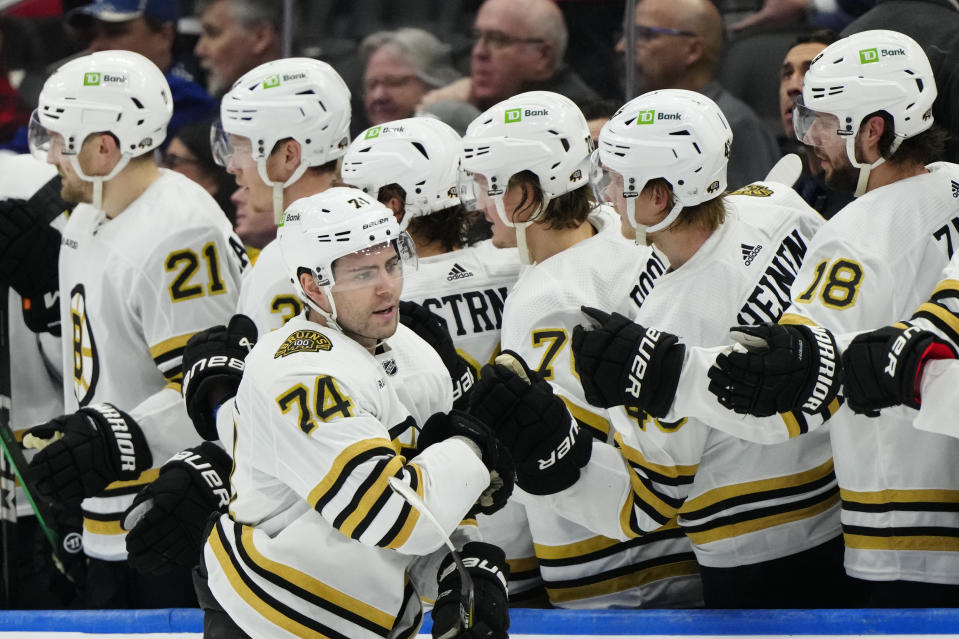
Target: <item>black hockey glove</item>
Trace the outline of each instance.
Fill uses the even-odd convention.
[[[183,357],[184,376],[182,390],[188,413],[198,433],[204,439],[209,441],[218,440],[213,410],[224,401],[235,395],[243,374],[245,357],[257,341],[257,330],[253,321],[245,315],[237,314],[232,317],[227,326],[218,325],[199,332],[191,337],[184,348]]]
[[[128,414],[107,403],[83,407],[74,414],[60,416],[47,423],[29,429],[24,438],[24,447],[40,449],[28,465],[27,480],[30,485],[35,485],[40,494],[55,501],[70,503],[100,494],[109,483],[120,480],[133,480],[152,466],[152,455],[140,427]]]
[[[46,522],[56,533],[60,547],[57,553],[51,552],[50,542],[39,525],[35,531],[33,541],[33,569],[38,573],[48,575],[50,592],[55,594],[60,603],[66,607],[75,607],[82,599],[82,591],[85,585],[87,564],[82,542],[82,512],[78,503],[74,504],[50,504],[46,511],[49,518]]]
[[[178,453],[162,466],[158,478],[139,493],[130,507],[124,514],[122,525],[127,530],[126,543],[129,563],[140,572],[151,574],[162,574],[176,567],[193,568],[199,561],[204,541],[203,535],[212,512],[224,512],[230,500],[229,477],[233,459],[215,443],[205,442],[195,447]]]
[[[482,493],[468,516],[472,516],[477,513],[492,514],[504,506],[512,492],[514,483],[514,466],[508,450],[504,447],[486,424],[469,414],[454,409],[448,413],[437,413],[431,416],[422,427],[417,443],[417,448],[421,451],[432,445],[454,436],[466,437],[475,443],[481,452],[483,462],[490,473],[490,486]]]
[[[880,409],[901,404],[918,409],[921,403],[920,386],[923,368],[929,360],[956,358],[957,354],[951,345],[939,339],[934,333],[910,325],[905,329],[894,326],[885,327],[859,335],[852,341],[842,355],[844,396],[849,406],[857,413],[877,416]]]
[[[590,433],[580,430],[561,399],[554,394],[551,385],[538,373],[529,369],[519,355],[507,350],[497,357],[495,365],[485,365],[471,399],[471,413],[496,429],[497,437],[510,452],[516,466],[516,483],[530,494],[544,495],[556,493],[574,484],[579,478],[580,470],[591,457],[592,437]]]
[[[746,346],[747,352],[734,351],[728,354],[720,354],[708,372],[710,392],[716,395],[720,404],[737,413],[762,417],[789,412],[813,414],[825,409],[838,395],[841,382],[841,366],[838,347],[832,334],[822,327],[770,323],[757,326],[741,326],[730,328],[732,338]]]
[[[58,259],[61,240],[60,232],[41,219],[30,203],[22,200],[9,199],[0,201],[0,283],[13,289],[23,298],[23,316],[28,327],[35,332],[50,332],[56,335],[60,334]]]
[[[463,593],[462,579],[451,553],[446,556],[440,566],[437,577],[439,594],[431,613],[433,621],[432,636],[437,639],[507,639],[509,626],[508,589],[509,568],[504,553],[499,547],[481,542],[468,542],[460,552],[462,561],[473,583],[473,594],[472,627],[465,628],[463,622],[464,610],[469,604]]]
[[[399,301],[400,321],[433,347],[440,356],[450,375],[453,386],[454,409],[466,410],[468,406],[468,395],[476,380],[476,369],[471,365],[457,352],[444,319],[423,306],[411,301]]]
[[[590,404],[604,408],[621,405],[644,411],[654,417],[664,417],[672,405],[678,384],[686,350],[675,335],[637,324],[618,313],[609,314],[597,309],[583,306],[581,311],[600,325],[591,330],[578,325],[573,331],[572,344],[575,366],[582,383],[586,399]]]

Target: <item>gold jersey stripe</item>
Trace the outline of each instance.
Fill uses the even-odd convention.
[[[832,458],[820,465],[802,472],[789,475],[719,487],[686,501],[679,511],[683,513],[688,513],[712,506],[720,502],[733,498],[800,486],[813,483],[827,476],[835,470]]]
[[[400,531],[393,540],[383,547],[396,549],[404,545],[411,535],[419,518],[419,512],[416,508],[411,506],[406,521]],[[424,482],[421,468],[415,463],[409,463],[406,467],[416,473],[416,494],[423,500]]]
[[[564,403],[573,417],[577,420],[595,429],[608,435],[610,428],[610,424],[606,419],[577,405],[567,398],[559,394],[560,398]]]
[[[83,526],[84,530],[92,534],[112,536],[125,535],[127,531],[122,528],[120,520],[104,521],[83,518]]]
[[[667,466],[654,463],[647,460],[638,449],[625,444],[620,433],[616,432],[614,438],[628,460],[644,468],[661,475],[675,479],[682,477],[692,477],[697,473],[698,465],[681,465]]]
[[[392,628],[396,620],[393,616],[358,599],[354,598],[311,576],[290,566],[272,560],[266,557],[257,549],[253,539],[253,528],[249,526],[243,526],[243,532],[239,541],[253,563],[268,572],[276,575],[285,581],[296,586],[341,608],[351,611],[388,631]]]
[[[892,489],[864,492],[847,490],[840,488],[840,495],[843,501],[867,504],[907,503],[920,502],[949,503],[959,503],[959,490],[931,489],[923,489],[901,490]]]
[[[939,283],[930,296],[933,297],[942,292],[946,291],[950,291],[955,293],[959,293],[959,280],[951,279],[945,279]]]
[[[699,568],[696,560],[686,560],[634,572],[588,585],[563,588],[551,588],[547,585],[546,589],[549,594],[549,598],[552,603],[561,603],[582,600],[611,594],[647,585],[651,583],[665,579],[698,574]]]
[[[150,347],[151,358],[156,359],[171,351],[183,348],[187,342],[195,333],[195,332],[173,337],[162,341]]]
[[[959,538],[948,536],[933,536],[927,535],[905,536],[873,536],[844,533],[843,538],[847,548],[870,550],[917,551],[946,551],[955,552],[959,551]]]
[[[366,517],[385,491],[393,492],[388,483],[389,478],[401,473],[405,461],[403,457],[397,455],[386,463],[375,480],[365,492],[354,511],[348,516],[339,528],[340,532],[351,538],[356,528]]]
[[[546,545],[534,543],[535,554],[538,558],[546,560],[553,560],[573,558],[578,557],[606,549],[621,543],[619,541],[601,536],[597,536],[582,541],[561,545]]]
[[[534,555],[533,557],[515,558],[506,558],[511,572],[527,572],[537,570],[539,565],[537,559]]]
[[[833,494],[823,501],[801,509],[789,511],[755,519],[751,519],[730,524],[701,532],[691,532],[687,531],[687,535],[692,543],[699,545],[735,537],[816,516],[825,512],[839,503],[839,495]]]
[[[392,442],[383,438],[372,438],[359,441],[347,447],[335,459],[330,469],[320,482],[308,493],[307,500],[310,505],[315,508],[318,503],[336,483],[346,466],[351,460],[368,451],[378,448],[384,448],[395,450]]]
[[[914,315],[919,313],[924,312],[936,317],[949,327],[954,333],[959,334],[959,318],[954,314],[944,307],[934,303],[927,302],[919,306]]]
[[[789,439],[792,439],[800,435],[804,432],[799,423],[797,418],[793,412],[787,412],[779,414],[785,424]]]
[[[213,529],[208,542],[220,566],[235,592],[252,608],[264,618],[295,636],[310,639],[330,639],[308,627],[307,627],[284,615],[263,600],[253,592],[236,569],[227,554],[216,528]]]
[[[818,326],[813,320],[801,315],[792,313],[785,313],[779,318],[778,323],[783,325],[798,324],[813,326]]]

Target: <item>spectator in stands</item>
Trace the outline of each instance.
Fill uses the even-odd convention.
[[[145,56],[164,72],[174,100],[174,112],[168,128],[168,140],[172,138],[181,127],[189,123],[205,120],[216,111],[217,103],[193,78],[175,52],[179,14],[177,2],[169,0],[95,0],[92,4],[74,8],[65,15],[67,24],[78,32],[87,44],[88,53],[107,50],[128,50]]]
[[[450,47],[428,32],[417,28],[402,28],[394,31],[379,31],[365,38],[360,47],[360,54],[364,61],[363,94],[365,115],[371,125],[411,117],[426,91],[451,83],[460,75],[451,65]]]
[[[4,61],[4,40],[3,33],[5,25],[0,16],[0,144],[12,138],[16,130],[27,123],[29,116],[29,111],[21,101],[18,93],[9,81]]]
[[[210,93],[218,97],[223,95],[240,76],[258,65],[282,57],[282,34],[283,0],[198,0],[197,12],[201,20],[201,34],[194,50],[207,74],[207,87]]]
[[[785,135],[785,143],[782,148],[788,152],[797,152],[803,159],[803,171],[794,186],[795,190],[827,220],[852,200],[851,194],[837,192],[826,184],[821,162],[815,154],[807,151],[804,145],[796,139],[792,121],[795,98],[801,95],[803,80],[813,58],[839,37],[833,32],[828,30],[818,30],[807,35],[798,37],[795,45],[786,53],[781,67],[779,97],[783,130]]]
[[[163,166],[183,174],[202,186],[212,196],[231,222],[235,224],[235,214],[230,195],[234,188],[234,181],[224,168],[215,163],[210,146],[210,133],[211,119],[192,123],[183,127],[171,138],[163,155]]]
[[[598,142],[598,136],[603,126],[615,113],[622,105],[622,101],[617,99],[604,98],[586,104],[581,107],[582,112],[587,121],[591,137],[595,146]]]
[[[717,103],[729,121],[734,137],[728,169],[728,185],[733,189],[764,177],[780,154],[775,138],[749,106],[725,90],[713,77],[722,52],[723,33],[721,17],[714,4],[708,0],[642,0],[636,5],[634,25],[636,41],[634,55],[639,85],[646,91],[670,88],[693,90],[705,94]],[[617,51],[625,51],[625,40],[619,40]]]
[[[933,115],[936,123],[952,133],[946,145],[944,160],[959,164],[959,69],[956,62],[959,57],[959,3],[953,0],[877,0],[876,6],[848,25],[841,33],[843,37],[871,29],[891,29],[908,35],[921,44],[933,70],[939,95],[933,105]]]
[[[468,102],[482,111],[502,100],[522,92],[532,90],[548,90],[562,94],[581,105],[598,98],[597,94],[574,72],[562,63],[569,34],[561,12],[552,0],[486,0],[478,11],[472,31],[473,45],[470,63],[470,76],[426,94],[423,105],[442,100],[459,100]]]

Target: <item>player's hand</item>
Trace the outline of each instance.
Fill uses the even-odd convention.
[[[497,357],[493,365],[485,365],[471,399],[471,413],[494,428],[499,439],[510,452],[516,465],[516,483],[528,493],[543,495],[556,493],[574,484],[579,478],[580,470],[591,458],[592,434],[580,429],[561,399],[554,394],[551,385],[538,373],[529,369],[519,355],[507,350]]]
[[[951,345],[941,340],[933,333],[908,324],[904,328],[893,325],[858,335],[842,354],[844,396],[848,404],[855,412],[876,416],[880,409],[902,404],[917,409],[921,405],[920,386],[924,366],[929,360],[957,358],[956,351]]]
[[[257,330],[253,321],[245,315],[237,314],[232,317],[227,326],[215,326],[199,332],[191,337],[184,348],[183,357],[184,376],[182,390],[188,413],[199,435],[210,442],[219,439],[215,426],[214,409],[235,394],[243,375],[245,357],[257,341]]]
[[[665,417],[673,403],[685,355],[685,348],[675,335],[637,324],[618,313],[607,314],[601,310],[583,306],[582,311],[599,325],[592,330],[579,326],[574,329],[572,343],[575,365],[583,386],[586,400],[592,405],[604,408],[622,405],[641,410],[654,417]]]
[[[467,516],[471,516],[477,513],[492,514],[504,506],[513,490],[515,472],[512,459],[509,453],[486,424],[470,414],[455,409],[447,413],[437,413],[431,416],[422,427],[416,446],[421,451],[432,445],[456,436],[465,437],[474,443],[480,451],[483,462],[490,474],[490,485],[480,496],[476,504]]]
[[[205,442],[195,447],[178,453],[162,466],[158,478],[142,490],[124,514],[122,525],[125,530],[129,530],[126,539],[129,563],[140,572],[151,574],[162,574],[176,567],[191,568],[198,563],[204,542],[203,534],[212,513],[225,511],[230,499],[229,476],[233,461],[224,450],[214,443]]]
[[[436,639],[507,639],[510,622],[509,615],[508,588],[509,567],[503,551],[498,547],[482,542],[468,542],[459,553],[473,584],[473,597],[472,626],[465,629],[463,622],[463,609],[467,604],[462,597],[462,579],[451,553],[446,556],[440,566],[437,577],[439,594],[431,613],[433,620],[432,637]]]
[[[738,413],[762,417],[789,412],[813,414],[826,409],[839,393],[841,380],[841,366],[838,347],[832,334],[824,328],[801,325],[783,325],[771,323],[757,326],[741,326],[730,329],[733,339],[747,347],[745,352],[735,350],[727,354],[720,354],[708,372],[709,389],[723,406]]]
[[[434,348],[440,356],[450,375],[453,386],[453,408],[464,410],[468,407],[468,395],[476,380],[476,370],[457,351],[444,319],[423,306],[411,301],[400,301],[399,306],[401,322]]]
[[[55,501],[70,503],[97,495],[110,483],[121,480],[133,480],[152,466],[152,455],[140,427],[129,415],[108,403],[86,406],[75,413],[58,417],[45,424],[28,429],[23,441],[24,447],[40,449],[29,463],[26,480],[36,487],[40,494]]]

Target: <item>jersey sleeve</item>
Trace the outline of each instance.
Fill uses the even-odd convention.
[[[910,319],[911,323],[936,333],[942,338],[951,342],[955,347],[959,348],[959,257],[954,257],[944,270],[942,279],[932,292],[928,299],[915,310]]]
[[[489,472],[468,445],[455,439],[442,442],[430,447],[411,460],[404,459],[392,441],[388,429],[375,415],[361,389],[333,376],[320,374],[311,379],[282,377],[269,383],[269,391],[263,413],[270,419],[269,442],[273,453],[264,456],[265,472],[274,475],[299,495],[338,531],[360,543],[397,550],[412,555],[422,555],[436,550],[444,542],[440,531],[390,487],[389,480],[395,478],[406,484],[420,497],[448,534],[458,525],[489,482]]]

